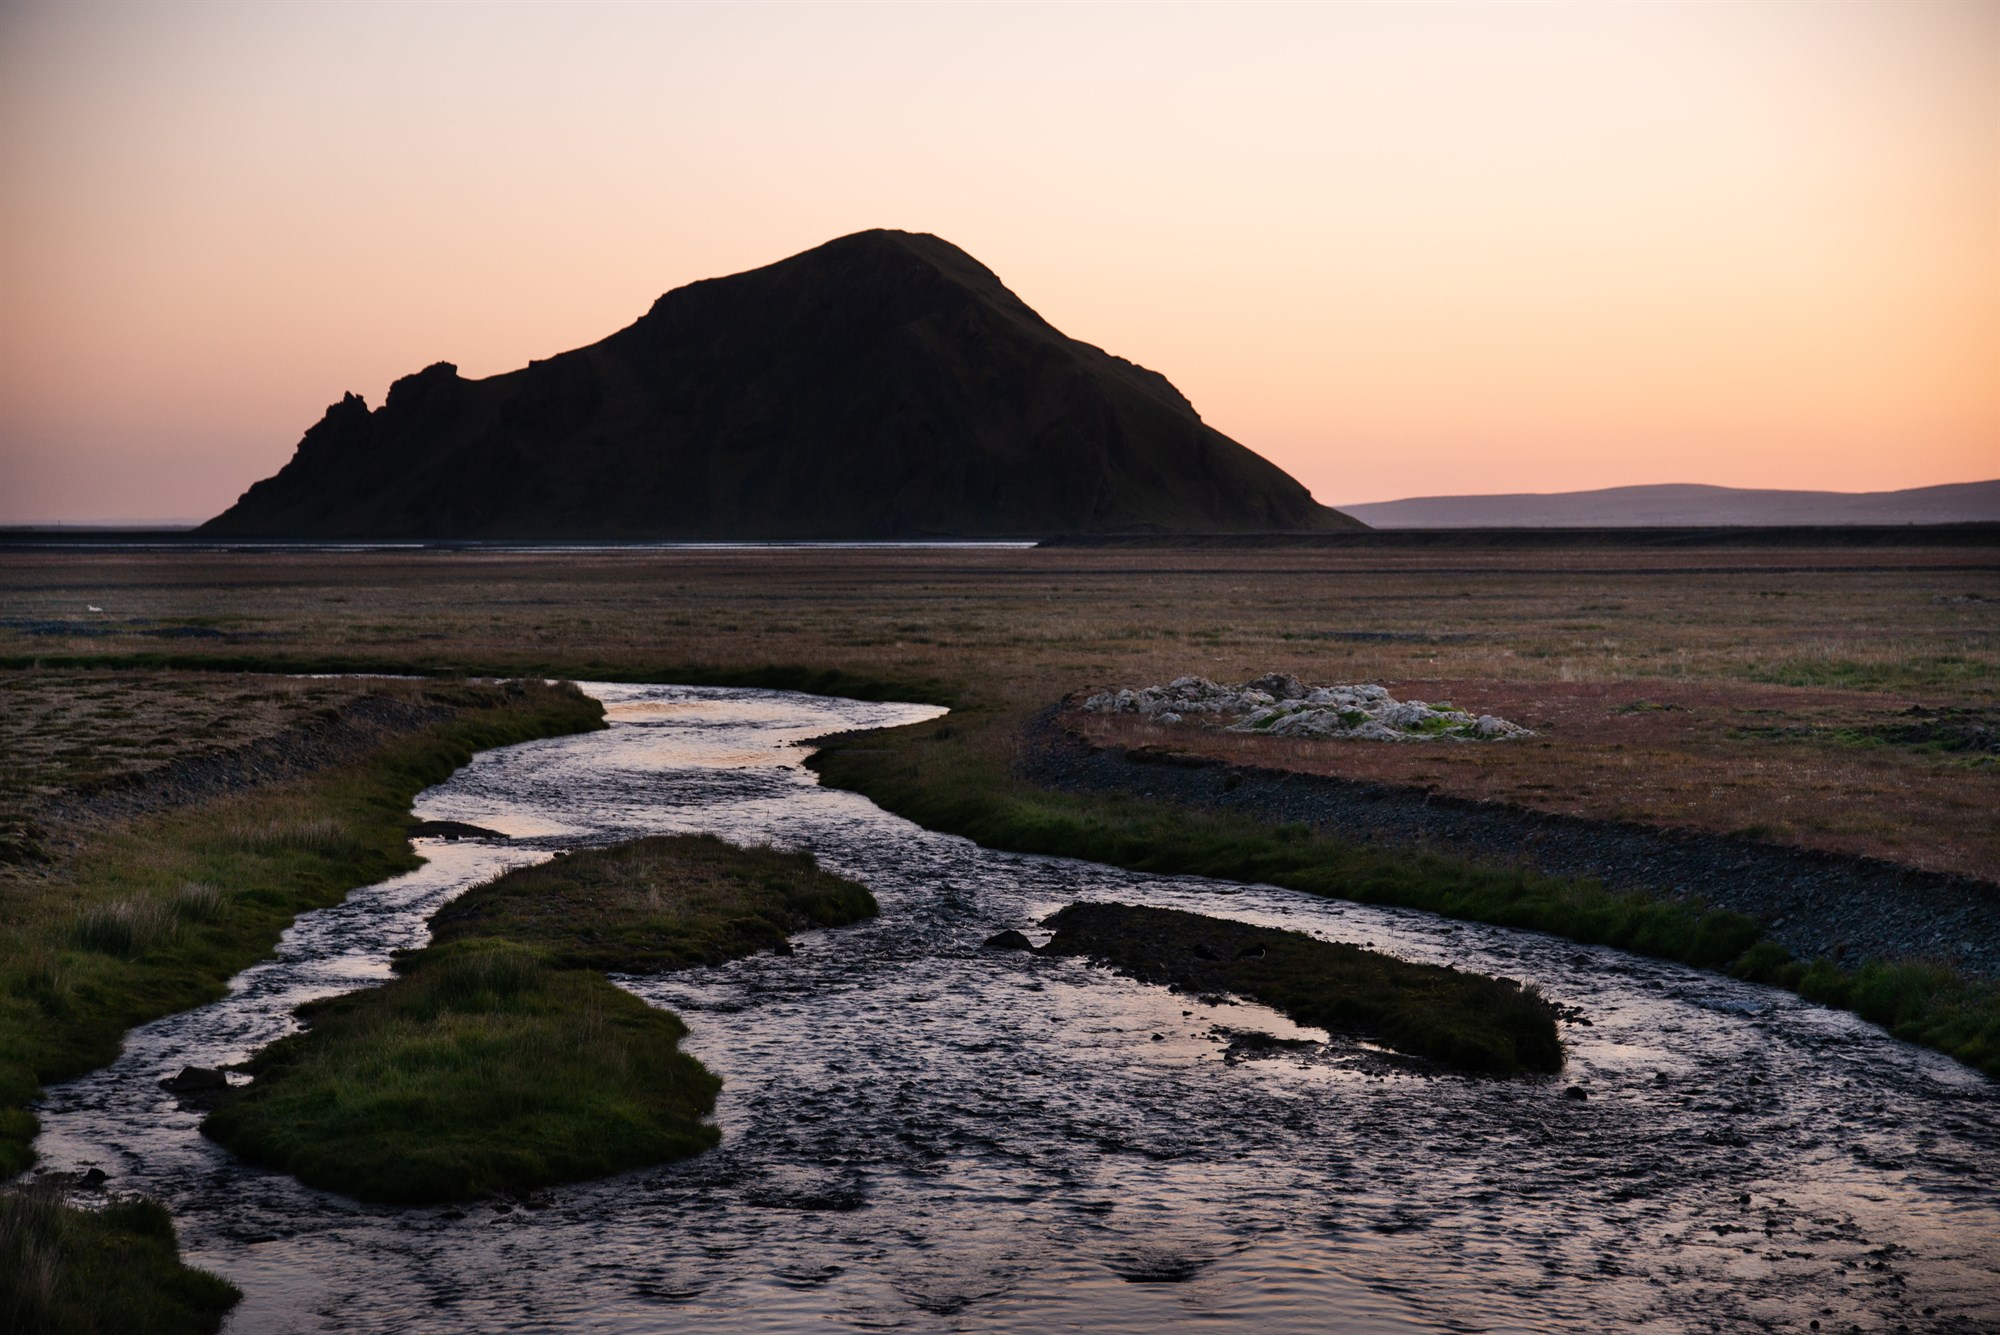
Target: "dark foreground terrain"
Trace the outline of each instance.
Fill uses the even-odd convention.
[[[1985,752],[1941,743],[1934,730],[1883,731],[1883,716],[1978,721],[1994,710],[1999,563],[1977,547],[1602,550],[1585,545],[1545,550],[1193,550],[268,553],[9,551],[0,562],[7,711],[10,865],[0,876],[19,958],[8,978],[13,1005],[71,1005],[80,976],[150,977],[108,1032],[212,990],[221,974],[179,974],[214,933],[209,914],[255,905],[263,940],[297,908],[240,893],[275,865],[315,869],[303,885],[319,896],[403,864],[404,800],[439,771],[415,757],[385,772],[386,788],[322,786],[307,751],[348,758],[402,735],[433,685],[411,684],[409,700],[361,707],[336,687],[235,673],[359,670],[731,682],[951,703],[950,718],[822,757],[830,777],[935,826],[1146,869],[1282,880],[1299,870],[1319,893],[1483,915],[1779,980],[1979,1063],[2000,1044],[1996,1007],[1975,976],[1914,936],[1850,937],[1838,959],[1808,960],[1814,912],[1730,914],[1684,884],[1635,900],[1532,869],[1535,842],[1518,823],[1427,850],[1341,833],[1341,822],[1271,807],[1224,813],[1144,780],[1089,793],[1052,791],[1020,769],[1036,718],[1065,695],[1198,673],[1226,681],[1286,670],[1308,680],[1453,683],[1430,699],[1487,689],[1534,708],[1539,690],[1556,725],[1532,771],[1512,751],[1444,751],[1396,785],[1444,795],[1508,785],[1528,818],[1589,804],[1615,765],[1620,821],[1650,831],[1684,829],[1689,755],[1745,809],[1783,811],[1745,842],[1991,881],[1997,771]],[[1693,710],[1632,711],[1649,729],[1643,749],[1569,724],[1584,685],[1606,689],[1606,711],[1698,693],[1756,692],[1758,719],[1717,729]],[[1301,787],[1255,769],[1382,783],[1383,752],[1334,749],[1308,756],[1223,757],[1243,783]],[[176,845],[178,821],[223,843]],[[1891,895],[1847,877],[1844,901]],[[1873,825],[1852,820],[1857,804],[1891,813]],[[1925,790],[1959,793],[1957,803],[1907,800]]]
[[[507,1328],[960,1326],[997,1335],[1073,1327],[1132,1334],[1224,1322],[1282,1334],[1340,1327],[1433,1334],[1468,1322],[1554,1332],[1791,1330],[1974,1332],[1999,1320],[1994,1201],[1982,1169],[2000,1145],[1993,1084],[1957,1064],[1779,990],[1556,937],[1276,888],[996,851],[909,824],[801,771],[799,741],[859,727],[917,723],[920,746],[942,752],[923,709],[769,693],[597,684],[611,727],[488,755],[424,797],[419,814],[510,834],[426,842],[427,865],[300,919],[282,957],[250,971],[226,999],[136,1030],[115,1066],[52,1091],[42,1148],[52,1169],[109,1168],[114,1190],[147,1189],[171,1206],[191,1257],[243,1288],[245,1327],[482,1332]],[[869,886],[880,916],[717,966],[620,978],[621,985],[686,1022],[685,1051],[721,1076],[719,1146],[655,1170],[448,1208],[368,1207],[245,1166],[196,1131],[199,1115],[164,1105],[154,1080],[185,1065],[223,1066],[287,1031],[297,1001],[377,979],[440,904],[510,863],[687,828],[811,849],[824,867]],[[1060,955],[983,949],[982,941],[1081,900],[1164,909],[1347,944],[1409,962],[1530,980],[1558,1007],[1567,1062],[1561,1076],[1468,1077],[1297,1026],[1263,1005],[1206,1000]]]

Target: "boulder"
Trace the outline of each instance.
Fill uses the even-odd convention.
[[[218,1070],[186,1065],[176,1076],[160,1081],[162,1087],[177,1095],[202,1095],[226,1091],[230,1087],[224,1073]]]

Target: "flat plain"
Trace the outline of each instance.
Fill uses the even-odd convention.
[[[1533,742],[1496,746],[1317,743],[1176,733],[1176,744],[1256,763],[1361,777],[1548,810],[1730,833],[2000,880],[2000,765],[1991,746],[2000,712],[2000,555],[1985,547],[1805,548],[1319,549],[841,548],[378,551],[9,551],[0,564],[9,789],[45,792],[71,775],[130,769],[279,724],[284,689],[303,707],[332,687],[244,687],[226,677],[167,670],[202,666],[545,673],[587,678],[732,679],[778,667],[772,679],[920,695],[987,719],[976,744],[997,762],[1027,716],[1075,692],[1157,683],[1190,673],[1233,682],[1280,670],[1314,683],[1381,681],[1398,694],[1495,712],[1537,729]],[[1104,723],[1107,740],[1149,741],[1128,723]]]

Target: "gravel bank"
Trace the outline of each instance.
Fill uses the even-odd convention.
[[[1065,792],[1123,792],[1195,806],[1240,812],[1275,824],[1297,823],[1344,840],[1425,850],[1526,867],[1551,876],[1601,879],[1610,888],[1689,898],[1748,914],[1765,923],[1771,937],[1801,958],[1935,958],[1982,978],[2000,977],[2000,884],[1911,869],[1888,862],[1785,847],[1736,837],[1533,812],[1513,805],[1449,797],[1414,788],[1247,766],[1169,752],[1090,745],[1066,726],[1059,705],[1044,712],[1027,729],[1015,772],[1039,786]]]

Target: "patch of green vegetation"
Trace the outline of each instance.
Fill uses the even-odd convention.
[[[145,1198],[115,1202],[97,1211],[64,1206],[52,1191],[30,1189],[0,1192],[0,1328],[21,1335],[111,1335],[142,1331],[152,1335],[207,1335],[218,1330],[226,1313],[240,1300],[240,1292],[221,1278],[179,1263],[173,1226],[166,1210]]]
[[[684,1157],[714,1144],[718,1132],[705,1121],[720,1081],[678,1047],[683,1023],[612,985],[598,970],[648,972],[725,961],[784,944],[793,929],[842,925],[872,916],[877,906],[866,888],[821,870],[810,854],[738,847],[703,835],[648,838],[516,870],[469,892],[432,916],[433,944],[399,959],[396,981],[303,1007],[308,1029],[260,1051],[248,1066],[257,1079],[204,1120],[203,1132],[251,1160],[292,1173],[309,1184],[391,1204],[444,1201],[575,1181]]]
[[[640,974],[717,963],[782,946],[790,933],[806,928],[846,925],[875,915],[877,904],[864,886],[822,870],[810,853],[734,846],[710,835],[643,838],[610,848],[585,851],[514,871],[445,905],[431,919],[433,947],[483,937],[533,944],[554,967]]]
[[[713,1145],[718,1132],[704,1121],[721,1082],[677,1046],[686,1029],[673,1014],[649,1006],[592,971],[553,968],[531,947],[481,938],[420,952],[404,962],[405,974],[389,984],[310,1005],[300,1012],[311,1028],[260,1051],[249,1065],[256,1082],[205,1119],[201,1130],[247,1159],[291,1173],[310,1185],[392,1204],[460,1200],[491,1191],[532,1189],[684,1157]]]
[[[1886,692],[1906,692],[1984,684],[1990,680],[1991,664],[1982,658],[1959,654],[1912,655],[1876,661],[1827,658],[1791,659],[1747,670],[1746,679],[1773,684]]]
[[[603,726],[601,706],[572,687],[530,683],[505,685],[444,684],[432,689],[434,701],[457,709],[453,718],[391,741],[359,762],[223,800],[173,810],[104,830],[61,868],[61,881],[0,906],[7,930],[0,934],[0,1173],[12,1174],[29,1167],[37,1124],[28,1109],[43,1083],[74,1077],[114,1059],[126,1028],[220,997],[230,976],[267,954],[297,913],[338,902],[349,891],[419,865],[405,835],[411,799],[487,748]]]
[[[1321,941],[1303,934],[1173,910],[1104,903],[1077,903],[1060,910],[1043,922],[1057,931],[1042,953],[1085,956],[1145,981],[1199,994],[1230,993],[1269,1005],[1299,1023],[1376,1040],[1397,1051],[1463,1070],[1492,1074],[1560,1071],[1564,1060],[1552,1006],[1535,991],[1510,980],[1409,962],[1348,944]]]
[[[2000,717],[1988,709],[1915,706],[1892,719],[1847,725],[1801,724],[1732,728],[1727,734],[1732,740],[1793,741],[1862,748],[1895,748],[1939,758],[1964,758],[1976,762],[2000,755]]]

